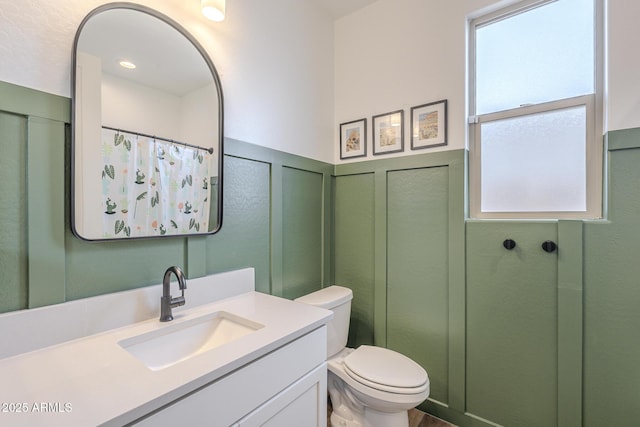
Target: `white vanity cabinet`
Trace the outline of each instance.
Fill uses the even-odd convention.
[[[330,311],[255,291],[254,270],[246,269],[189,280],[189,308],[176,308],[172,322],[159,322],[161,285],[0,315],[0,335],[16,337],[0,348],[0,402],[13,403],[15,411],[0,411],[0,426],[48,427],[52,425],[118,427],[125,426],[269,426],[324,427],[326,422],[326,325],[332,315]]]
[[[327,401],[326,384],[327,377],[326,364],[323,364],[274,397],[244,418],[235,426],[240,427],[298,427],[302,426],[317,427],[325,427],[327,422],[327,412],[326,405]]]
[[[326,426],[326,326],[322,326],[231,373],[171,403],[157,411],[133,423],[137,426],[150,426],[154,427],[184,425],[194,426],[233,427],[274,426],[283,427],[322,427]]]

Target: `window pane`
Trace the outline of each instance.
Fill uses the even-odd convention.
[[[594,93],[594,0],[559,0],[487,25],[476,29],[476,115],[515,108],[525,104],[533,104]]]
[[[481,212],[543,212],[586,211],[586,106],[581,106],[495,121],[481,124]]]

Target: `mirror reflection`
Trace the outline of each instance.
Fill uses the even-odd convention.
[[[221,204],[222,94],[218,77],[213,64],[200,45],[184,29],[167,17],[145,7],[120,3],[115,7],[107,5],[91,12],[79,27],[74,47],[72,177],[72,228],[78,237],[88,240],[103,240],[212,233],[217,231],[221,224]]]

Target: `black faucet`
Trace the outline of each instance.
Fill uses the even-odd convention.
[[[182,271],[178,266],[173,266],[168,268],[165,272],[163,280],[163,294],[161,298],[161,308],[160,321],[165,322],[173,320],[172,308],[184,305],[185,304],[184,291],[186,288],[186,281]],[[170,292],[171,276],[172,272],[176,276],[181,292],[181,297],[172,298]]]

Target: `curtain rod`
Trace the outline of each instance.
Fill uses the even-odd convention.
[[[151,135],[139,132],[132,131],[110,127],[108,126],[102,126],[103,129],[107,129],[119,132],[122,132],[136,135],[151,138],[173,143],[176,144],[190,147],[206,151],[213,155],[215,149],[211,148],[206,148],[195,145],[182,142],[170,139],[154,136],[156,135]]]

